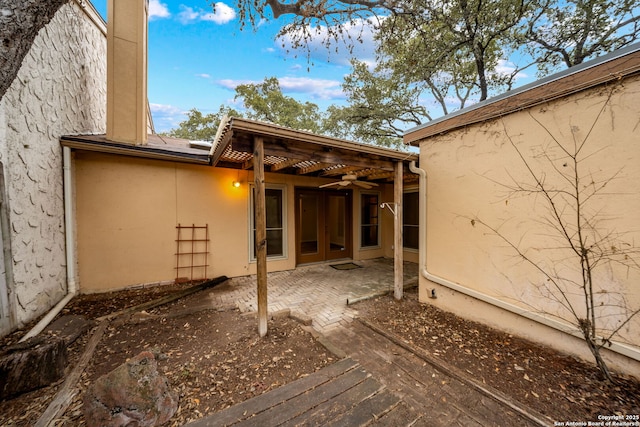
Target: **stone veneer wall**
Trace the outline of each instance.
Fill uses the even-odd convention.
[[[105,133],[106,120],[106,26],[93,7],[85,1],[78,2],[74,0],[62,6],[50,23],[40,31],[16,78],[0,103],[0,160],[4,166],[5,194],[5,208],[9,219],[13,283],[8,283],[14,329],[46,312],[66,294],[66,274],[62,151],[59,141],[60,135],[86,133]]]

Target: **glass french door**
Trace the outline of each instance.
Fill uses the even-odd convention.
[[[347,191],[322,190],[316,189],[297,189],[296,194],[296,248],[297,264],[301,264],[346,258],[352,258],[351,205],[351,192]]]

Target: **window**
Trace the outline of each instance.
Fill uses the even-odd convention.
[[[284,188],[265,188],[266,223],[267,257],[285,257],[285,229]],[[255,226],[255,189],[252,189],[251,208],[251,238],[250,247],[251,259],[255,259],[255,235],[256,231]]]
[[[419,235],[419,215],[418,192],[407,192],[403,194],[403,247],[410,249],[418,249]]]
[[[369,194],[363,193],[361,196],[361,248],[379,246],[379,199],[378,194]]]

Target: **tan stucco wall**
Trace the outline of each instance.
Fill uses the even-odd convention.
[[[117,289],[142,284],[175,280],[176,225],[209,225],[210,250],[208,277],[223,275],[233,277],[256,273],[256,264],[250,260],[249,239],[249,186],[253,181],[253,172],[77,151],[74,155],[76,199],[79,279],[80,292],[97,292]],[[266,173],[267,185],[277,185],[285,190],[287,235],[286,255],[280,259],[269,259],[268,264],[269,272],[295,268],[295,219],[294,190],[296,186],[315,188],[333,180]],[[353,195],[353,260],[393,256],[392,214],[382,211],[381,244],[379,248],[359,250],[359,190],[355,189]],[[393,197],[393,185],[382,185],[374,190],[380,192],[380,201],[391,201]],[[236,179],[242,183],[239,189],[231,186]]]
[[[507,244],[479,222],[484,222],[497,230],[548,271],[555,269],[565,275],[576,263],[568,260],[568,252],[557,249],[561,245],[545,222],[550,212],[542,197],[511,192],[503,184],[531,183],[531,177],[509,140],[508,134],[539,175],[544,171],[546,185],[562,183],[542,154],[548,153],[558,170],[564,171],[572,166],[558,150],[554,150],[551,134],[571,148],[574,140],[581,141],[591,132],[583,151],[582,184],[588,187],[592,178],[597,185],[609,180],[602,195],[589,200],[586,208],[598,215],[598,226],[602,233],[620,232],[622,240],[638,248],[640,240],[640,147],[638,132],[640,126],[640,78],[632,77],[615,86],[611,99],[606,101],[612,87],[601,87],[491,121],[431,138],[421,143],[420,166],[427,171],[427,265],[430,273],[493,298],[538,314],[544,312],[562,318],[567,316],[558,303],[544,296],[541,285],[549,282],[535,268],[521,261]],[[581,356],[587,360],[591,357],[583,343],[538,324],[420,278],[420,299],[463,315]],[[596,272],[596,281],[610,298],[616,291],[625,297],[630,307],[640,309],[640,272],[615,265],[611,268],[605,266]],[[621,341],[640,347],[640,316],[621,330]],[[617,368],[640,375],[640,363],[610,355],[610,362]],[[624,316],[609,316],[613,326],[624,320]],[[438,299],[428,299],[431,288],[437,289]],[[569,296],[579,310],[582,306],[578,297]],[[566,209],[565,215],[573,218],[574,212]],[[572,273],[568,276],[579,280],[579,275]]]
[[[10,229],[10,257],[14,283],[9,283],[14,327],[20,326],[48,310],[66,293],[65,248],[62,170],[62,151],[59,141],[61,135],[79,133],[104,133],[106,112],[106,48],[105,25],[90,5],[81,6],[74,0],[61,7],[49,24],[39,32],[16,77],[0,103],[0,161],[4,164],[6,198],[4,208],[8,210]]]
[[[144,144],[147,140],[147,68],[148,2],[124,0],[109,0],[108,5],[108,49],[107,74],[108,80],[107,91],[107,124],[106,135],[109,140],[126,143]]]

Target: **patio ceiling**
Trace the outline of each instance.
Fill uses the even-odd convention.
[[[222,122],[211,151],[213,166],[240,169],[252,169],[254,140],[258,136],[264,140],[264,159],[265,171],[277,173],[333,178],[348,174],[357,176],[359,181],[380,182],[394,182],[394,165],[399,162],[403,162],[405,171],[403,178],[404,183],[417,182],[418,176],[408,171],[409,161],[418,160],[417,154],[384,148],[377,146],[361,144],[283,127],[268,123],[238,118],[228,118]]]

